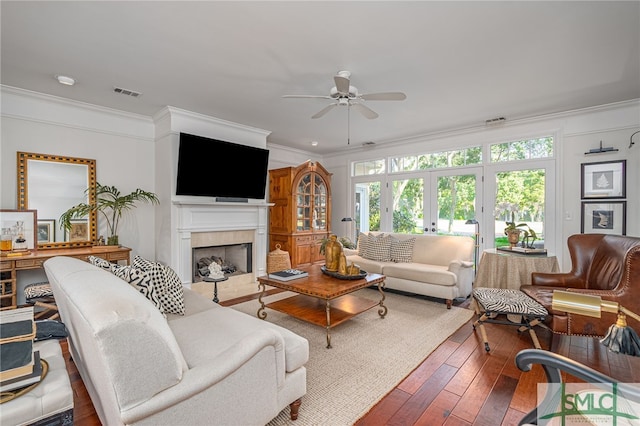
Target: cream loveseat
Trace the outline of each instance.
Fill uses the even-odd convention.
[[[184,315],[164,314],[135,287],[108,271],[74,258],[54,257],[44,264],[63,321],[68,328],[70,352],[89,393],[102,424],[111,426],[121,424],[173,425],[264,425],[290,404],[292,417],[296,417],[301,398],[306,392],[306,364],[309,354],[309,341],[285,329],[229,308],[220,306],[184,287]]]
[[[467,298],[472,292],[474,240],[470,237],[460,236],[418,235],[371,232],[359,236],[357,250],[344,249],[348,265],[354,263],[367,272],[386,275],[385,287],[392,289],[438,298],[444,299],[449,309],[454,298]]]

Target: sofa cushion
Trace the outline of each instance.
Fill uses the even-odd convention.
[[[368,248],[368,244],[369,236],[368,234],[360,233],[358,238],[357,247],[358,255],[362,257],[364,257]]]
[[[390,251],[392,236],[383,234],[375,235],[370,234],[368,238],[368,242],[367,249],[364,256],[367,259],[378,261],[387,262],[391,261]]]
[[[390,253],[391,261],[398,263],[408,263],[412,262],[413,250],[416,239],[415,237],[404,240],[400,240],[393,238],[391,242]]]
[[[163,306],[166,313],[171,313],[184,315],[185,311],[183,288],[181,281],[175,272],[170,267],[145,259],[140,256],[135,256],[133,262],[133,266],[144,270],[150,273],[152,282],[158,294],[159,299]]]
[[[163,306],[158,296],[155,288],[151,280],[151,276],[145,271],[131,266],[126,266],[109,263],[111,272],[116,276],[134,287],[150,301],[162,314],[166,316],[164,310]]]
[[[388,264],[392,264],[392,262],[382,262],[370,260],[358,255],[347,256],[347,263],[349,266],[352,262],[360,268],[368,273],[373,273],[382,274],[384,266]]]
[[[192,367],[202,363],[223,352],[228,348],[259,329],[268,328],[275,331],[282,337],[284,345],[285,362],[284,367],[286,372],[291,372],[305,365],[308,360],[309,352],[308,341],[300,336],[284,328],[227,307],[218,307],[220,308],[205,310],[193,315],[178,317],[168,322],[181,348],[188,365]],[[223,345],[217,344],[224,341]]]
[[[102,258],[95,256],[89,256],[88,259],[89,263],[93,265],[110,271],[112,263]]]
[[[447,286],[453,286],[457,284],[457,276],[452,272],[448,271],[448,267],[436,265],[431,265],[416,263],[392,263],[384,265],[383,274],[387,276],[402,279]]]

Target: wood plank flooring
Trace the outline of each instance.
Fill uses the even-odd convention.
[[[518,333],[516,327],[496,324],[485,324],[492,351],[486,353],[480,333],[473,330],[472,319],[444,342],[418,366],[415,370],[356,423],[357,426],[380,425],[448,425],[509,426],[516,425],[525,414],[535,406],[537,383],[544,382],[544,374],[540,366],[534,366],[530,372],[524,373],[517,368],[514,361],[515,356],[521,349],[533,347],[529,333]],[[543,348],[565,355],[625,382],[640,382],[640,359],[610,353],[595,339],[555,335],[539,326],[535,328]],[[74,394],[74,425],[79,426],[94,426],[100,423],[85,387],[75,366],[68,355],[67,343],[61,342],[65,356]],[[258,297],[248,296],[222,303],[227,306]],[[304,416],[304,397],[299,416]],[[576,381],[568,376],[567,381]],[[330,418],[326,424],[332,425]]]

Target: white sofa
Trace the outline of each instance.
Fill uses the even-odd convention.
[[[220,306],[188,289],[184,288],[185,315],[163,314],[133,286],[109,272],[77,259],[66,257],[54,257],[44,264],[63,321],[68,328],[70,351],[102,423],[106,425],[131,424],[166,425],[209,425],[213,424],[264,425],[290,404],[292,417],[296,418],[301,397],[306,393],[306,364],[309,354],[309,341],[285,329],[229,308]]]
[[[386,275],[385,287],[392,289],[438,298],[444,299],[449,309],[454,298],[467,298],[472,292],[474,240],[470,237],[461,236],[415,235],[392,233],[371,232],[366,235],[390,235],[392,240],[403,242],[415,238],[409,262],[403,262],[372,260],[357,253],[362,253],[362,235],[360,236],[357,249],[344,249],[348,265],[354,263],[367,272]]]

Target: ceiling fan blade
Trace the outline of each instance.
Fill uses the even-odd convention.
[[[331,104],[321,110],[310,118],[315,119],[322,117],[332,109],[338,105],[334,103],[335,104]]]
[[[335,75],[334,78],[335,83],[338,93],[346,95],[349,93],[350,82],[349,78],[344,76],[345,75]]]
[[[317,95],[283,95],[282,98],[316,98],[329,99],[333,99],[329,96]]]
[[[363,94],[358,97],[364,100],[396,100],[398,101],[406,99],[406,95],[401,92],[385,92],[381,93],[377,93]]]
[[[362,104],[358,103],[352,103],[351,106],[353,107],[365,117],[369,119],[374,119],[378,117],[379,115],[374,111]]]

